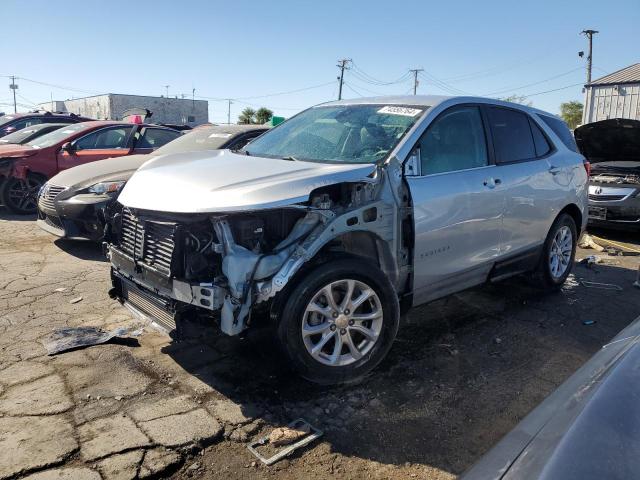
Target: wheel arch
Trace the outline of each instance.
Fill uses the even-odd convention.
[[[567,214],[572,217],[575,223],[577,231],[578,237],[579,237],[582,231],[583,214],[579,207],[576,204],[572,203],[566,206],[560,211],[556,217],[556,219],[563,214]]]

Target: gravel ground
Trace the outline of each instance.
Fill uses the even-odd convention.
[[[609,257],[591,268],[578,264],[562,292],[545,295],[528,279],[518,278],[468,291],[411,311],[388,358],[371,374],[357,384],[331,388],[313,386],[293,375],[282,361],[269,328],[257,328],[244,338],[226,338],[207,325],[190,325],[184,338],[177,342],[146,325],[141,336],[48,357],[41,341],[57,327],[94,326],[105,328],[144,326],[107,295],[109,284],[108,266],[96,245],[56,241],[27,218],[16,217],[0,211],[0,479],[22,477],[30,479],[237,478],[451,479],[463,472],[607,341],[640,314],[640,291],[632,287],[640,257]],[[246,449],[247,442],[300,416],[326,432],[320,440],[271,467],[262,466]],[[582,287],[580,280],[618,284],[622,292]],[[635,236],[597,232],[636,246]],[[592,250],[579,250],[578,259],[596,253]]]

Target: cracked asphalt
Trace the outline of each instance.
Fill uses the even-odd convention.
[[[0,208],[0,479],[23,479],[252,478],[451,479],[463,472],[607,341],[640,314],[640,290],[633,288],[640,257],[603,257],[605,261],[590,268],[580,264],[561,293],[545,294],[530,279],[518,278],[468,291],[414,310],[407,319],[389,356],[378,369],[357,384],[330,388],[313,386],[294,376],[282,362],[269,328],[257,328],[244,338],[226,338],[209,325],[188,325],[186,336],[177,342],[146,325],[141,335],[48,357],[42,342],[58,327],[93,326],[107,329],[143,326],[124,308],[108,297],[109,273],[98,246],[87,243],[60,242],[38,229],[32,219],[12,216]],[[300,416],[326,432],[320,440],[271,467],[264,466],[245,449],[248,442]],[[622,292],[583,287],[580,280],[618,284]],[[637,246],[634,235],[598,233]],[[578,259],[597,253],[592,250],[579,250]]]

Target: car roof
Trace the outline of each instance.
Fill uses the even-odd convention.
[[[398,105],[422,107],[435,107],[445,102],[460,103],[486,103],[524,110],[533,113],[556,117],[554,114],[529,106],[486,97],[472,96],[452,96],[430,95],[404,95],[400,96],[382,96],[364,97],[327,102],[317,106],[350,105],[374,105],[378,104],[389,105]]]

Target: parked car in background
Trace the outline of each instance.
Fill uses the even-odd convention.
[[[22,113],[8,114],[0,117],[0,137],[4,136],[27,127],[37,125],[43,123],[74,123],[92,120],[88,118],[79,116],[72,113],[37,111]]]
[[[19,145],[24,144],[46,134],[65,126],[70,123],[42,123],[21,129],[0,138],[0,146],[10,144],[15,144]]]
[[[46,180],[61,171],[79,165],[106,158],[123,156],[135,153],[148,153],[181,135],[178,131],[160,126],[107,121],[92,121],[68,125],[22,145],[10,145],[0,146],[0,177],[2,184],[0,191],[0,200],[11,212],[20,214],[35,213],[37,209],[37,194]]]
[[[605,345],[585,364],[526,417],[494,447],[462,476],[461,480],[516,480],[526,479],[555,480],[621,480],[637,478],[640,471],[640,407],[640,383],[636,380],[640,366],[640,317],[617,335],[612,341]]]
[[[553,115],[522,105],[475,97],[405,96],[366,98],[327,103],[309,109],[276,126],[239,151],[196,152],[161,156],[137,169],[120,194],[105,237],[112,266],[113,295],[137,313],[148,317],[168,330],[179,329],[184,316],[210,317],[226,335],[237,335],[258,322],[258,312],[269,312],[289,364],[307,379],[325,384],[349,381],[368,373],[386,356],[396,336],[401,311],[488,281],[498,281],[520,273],[536,272],[540,286],[558,290],[571,272],[578,236],[586,224],[588,175],[584,157],[564,142],[571,134],[566,124]]]
[[[575,137],[581,151],[590,162],[592,173],[589,190],[589,223],[595,226],[620,229],[640,229],[640,121],[628,119],[609,119],[580,126],[575,131]]]
[[[105,222],[105,210],[115,199],[126,182],[141,165],[151,159],[168,154],[220,149],[239,149],[245,146],[248,142],[269,128],[257,125],[216,125],[196,128],[149,154],[143,155],[131,155],[116,159],[107,159],[65,170],[50,179],[41,190],[38,200],[38,225],[45,230],[60,237],[98,241],[102,239]]]

